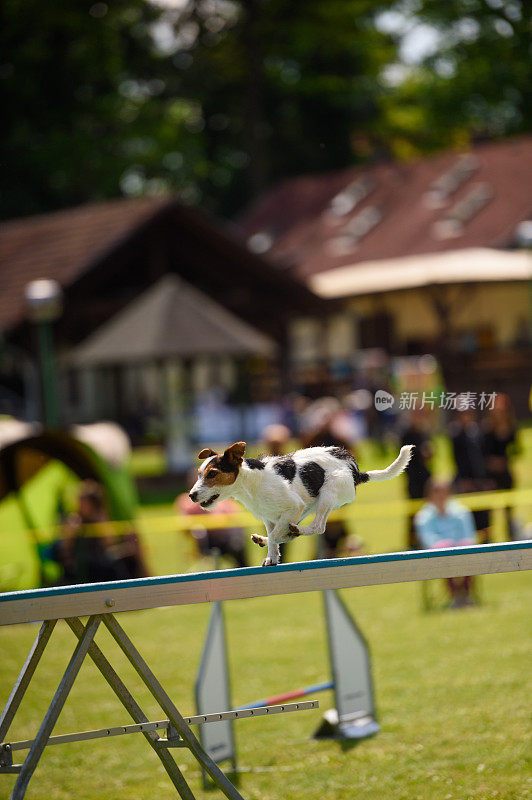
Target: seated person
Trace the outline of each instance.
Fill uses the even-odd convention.
[[[68,516],[64,523],[62,539],[54,544],[54,558],[63,568],[63,583],[87,583],[126,579],[134,577],[142,577],[147,574],[137,533],[131,531],[126,534],[116,536],[107,512],[104,486],[93,480],[85,480],[80,484],[78,492],[78,511]]]
[[[477,543],[474,520],[471,511],[459,502],[451,497],[449,484],[444,481],[430,480],[427,485],[426,497],[427,501],[415,516],[415,527],[418,540],[421,547],[427,549],[471,545]],[[458,607],[472,603],[470,596],[471,582],[470,577],[447,578],[453,607]]]
[[[228,528],[205,528],[200,526],[190,531],[199,551],[202,556],[211,555],[214,550],[219,551],[220,555],[228,556],[233,559],[237,567],[247,567],[248,563],[245,548],[246,538],[243,529],[234,527]],[[213,513],[207,509],[202,509],[200,505],[192,502],[186,491],[175,499],[174,506],[176,513],[184,515],[204,515]],[[217,503],[214,513],[221,514],[239,513],[241,509],[233,499],[229,498]],[[196,474],[194,473],[192,483],[197,478]]]

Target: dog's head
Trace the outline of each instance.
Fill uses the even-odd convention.
[[[189,494],[192,501],[200,503],[201,507],[206,509],[212,507],[218,500],[231,496],[231,488],[237,479],[243,460],[246,446],[246,442],[237,442],[228,447],[221,455],[208,448],[204,449],[198,454],[198,458],[204,461],[198,471],[198,478]]]

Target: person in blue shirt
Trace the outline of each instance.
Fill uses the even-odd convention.
[[[451,496],[450,487],[447,482],[439,480],[430,480],[427,486],[426,497],[427,501],[415,516],[415,529],[420,546],[425,549],[471,545],[477,543],[475,524],[471,511]],[[471,576],[446,579],[451,595],[451,603],[453,607],[460,607],[473,603],[470,596],[471,584]]]

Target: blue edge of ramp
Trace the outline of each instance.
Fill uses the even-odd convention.
[[[213,582],[227,577],[236,578],[245,576],[308,571],[326,569],[333,567],[352,566],[375,563],[406,562],[419,559],[436,558],[452,555],[465,555],[480,554],[484,552],[500,552],[532,549],[532,540],[520,540],[520,541],[427,550],[406,551],[338,559],[329,559],[300,562],[294,562],[268,567],[251,567],[221,570],[201,573],[191,573],[99,583],[24,590],[0,594],[0,603],[14,600],[89,593],[96,591],[177,584],[181,583],[206,581]]]

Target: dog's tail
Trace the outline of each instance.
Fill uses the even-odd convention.
[[[400,453],[396,460],[385,469],[383,470],[373,470],[361,474],[367,476],[366,481],[385,481],[396,477],[404,471],[412,457],[412,452],[415,446],[416,445],[406,445],[401,448]]]

